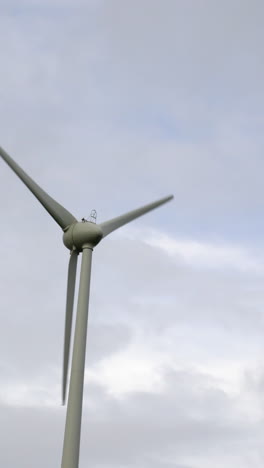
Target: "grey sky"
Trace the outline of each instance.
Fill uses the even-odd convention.
[[[0,37],[1,71],[0,102],[1,146],[52,196],[80,219],[96,207],[99,222],[174,192],[175,200],[114,234],[99,245],[94,252],[89,323],[80,468],[92,465],[97,468],[259,468],[263,466],[264,405],[263,384],[264,223],[263,94],[263,23],[264,7],[261,1],[177,1],[139,0],[132,1],[13,0],[1,2]],[[65,295],[68,254],[62,243],[60,229],[5,164],[1,162],[0,179],[1,240],[0,423],[0,465],[6,468],[60,466],[65,410],[60,406]]]

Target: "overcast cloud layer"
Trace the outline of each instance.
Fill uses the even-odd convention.
[[[132,2],[121,0],[1,0],[0,53],[1,57],[0,100],[1,146],[52,196],[80,219],[96,207],[100,222],[171,193],[176,197],[173,201],[110,236],[94,252],[89,321],[80,468],[262,468],[264,456],[264,370],[263,366],[264,342],[264,249],[263,245],[264,175],[264,99],[263,2],[254,0],[136,0]],[[0,293],[0,466],[6,468],[60,467],[66,408],[60,406],[65,295],[68,254],[61,241],[61,232],[41,206],[5,164],[1,161],[0,176],[1,245]]]

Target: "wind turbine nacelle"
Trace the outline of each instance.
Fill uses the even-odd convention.
[[[79,222],[71,224],[66,230],[63,236],[63,242],[66,247],[71,250],[77,249],[80,253],[85,246],[91,248],[95,247],[101,240],[103,236],[103,233],[101,228],[93,222],[86,221],[84,222]]]

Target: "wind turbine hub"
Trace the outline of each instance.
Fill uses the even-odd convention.
[[[93,222],[86,221],[84,222],[77,222],[70,225],[65,231],[63,237],[63,242],[66,247],[71,250],[75,249],[79,251],[83,250],[84,246],[88,247],[92,249],[100,242],[103,236],[103,233],[101,228]]]

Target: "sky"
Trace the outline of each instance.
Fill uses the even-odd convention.
[[[93,257],[80,458],[80,468],[234,468],[262,468],[264,455],[264,365],[264,286],[264,181],[264,97],[263,2],[255,0],[133,0],[0,0],[0,111],[1,145],[38,184],[79,219],[96,209],[99,223],[167,195],[174,194],[174,200],[112,234],[95,249]],[[62,231],[5,163],[0,161],[1,257],[0,288],[0,465],[6,468],[60,467],[66,408],[61,406],[62,359],[67,267],[69,255],[62,242]]]

